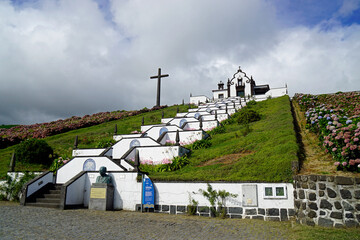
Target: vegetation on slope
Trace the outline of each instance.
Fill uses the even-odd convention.
[[[298,149],[291,111],[288,95],[280,98],[271,99],[251,105],[251,109],[259,112],[262,120],[245,124],[239,125],[235,120],[225,126],[225,133],[212,135],[211,143],[211,147],[195,150],[188,157],[190,164],[176,171],[170,172],[151,172],[150,177],[154,180],[195,181],[248,181],[271,182],[287,182],[292,181],[292,174],[291,165],[292,161],[297,161],[297,155]]]
[[[177,107],[179,107],[179,111],[184,112],[188,111],[188,105],[179,105],[165,108],[161,110],[157,110],[140,114],[135,116],[127,116],[121,119],[106,122],[102,124],[70,131],[52,136],[43,139],[53,148],[55,157],[70,158],[73,149],[75,137],[79,136],[79,148],[95,148],[101,141],[113,139],[112,138],[114,132],[115,124],[117,125],[118,134],[128,134],[135,130],[141,131],[140,130],[142,119],[143,116],[146,124],[157,124],[161,122],[162,111],[164,111],[164,117],[173,117],[176,115]],[[4,149],[0,149],[0,178],[4,179],[5,176],[8,169],[11,157],[17,145],[15,145]],[[36,164],[26,164],[17,162],[15,170],[18,171],[38,171],[47,170],[48,166]]]

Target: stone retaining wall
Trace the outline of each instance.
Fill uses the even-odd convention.
[[[360,223],[360,178],[354,178],[338,176],[299,175],[294,177],[294,185],[295,213],[297,222],[313,226],[316,225],[328,227],[358,227]]]
[[[295,213],[294,209],[290,209],[280,208],[282,209],[274,208],[270,208],[266,209],[260,208],[254,208],[232,207],[226,207],[227,213],[228,218],[236,218],[259,219],[267,221],[286,221],[290,219],[288,218],[294,217]],[[154,212],[160,213],[177,214],[187,214],[187,206],[179,205],[178,206],[172,205],[155,205]],[[209,206],[198,206],[195,215],[207,217],[212,217],[211,210]],[[141,205],[137,203],[136,207],[136,211],[141,211]]]

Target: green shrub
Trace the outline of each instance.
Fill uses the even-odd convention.
[[[209,134],[212,135],[221,134],[226,132],[225,127],[222,125],[220,125],[210,131]]]
[[[258,103],[254,100],[250,100],[252,101],[247,102],[246,106],[249,107],[256,105]]]
[[[49,146],[45,140],[39,139],[35,139],[31,138],[33,139],[28,139],[22,142],[16,146],[15,151],[16,160],[22,163],[27,163],[34,164],[32,163],[42,164],[48,166],[52,163],[51,159],[53,154],[53,149]]]
[[[101,140],[97,143],[96,148],[106,148],[110,147],[117,142],[113,139],[103,139]]]
[[[237,119],[239,124],[246,124],[252,122],[254,122],[260,120],[260,114],[254,110],[245,108],[239,112],[238,119]]]
[[[225,218],[227,213],[226,210],[226,199],[230,197],[234,198],[238,196],[237,194],[233,194],[228,192],[224,190],[214,190],[211,185],[207,182],[207,190],[199,189],[199,192],[209,201],[210,205],[211,205],[210,210],[213,216],[224,218]],[[218,206],[218,210],[216,210],[216,205]]]
[[[195,150],[207,148],[211,147],[212,143],[211,143],[210,139],[206,138],[208,139],[204,139],[196,141],[192,144],[189,146],[187,147],[190,148],[191,150]]]
[[[0,187],[0,191],[2,192],[0,195],[0,199],[5,200],[15,201],[19,201],[21,194],[22,189],[25,183],[27,183],[27,182],[35,177],[34,173],[25,172],[23,176],[19,178],[17,173],[14,178],[13,178],[8,175],[6,177],[5,184]]]

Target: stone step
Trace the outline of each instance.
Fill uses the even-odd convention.
[[[49,193],[52,194],[60,194],[61,192],[61,190],[49,190]]]
[[[26,203],[26,206],[38,207],[49,208],[60,208],[60,204],[58,203],[43,203],[35,202],[33,203]]]
[[[43,194],[43,198],[56,198],[60,199],[60,194],[55,194],[49,193],[47,194]]]
[[[60,200],[60,198],[37,198],[35,202],[38,203],[52,203],[59,204]]]

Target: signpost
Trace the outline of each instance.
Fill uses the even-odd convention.
[[[155,200],[154,187],[152,182],[150,178],[149,179],[146,175],[143,177],[142,184],[142,208],[154,208],[155,204],[154,205]]]

